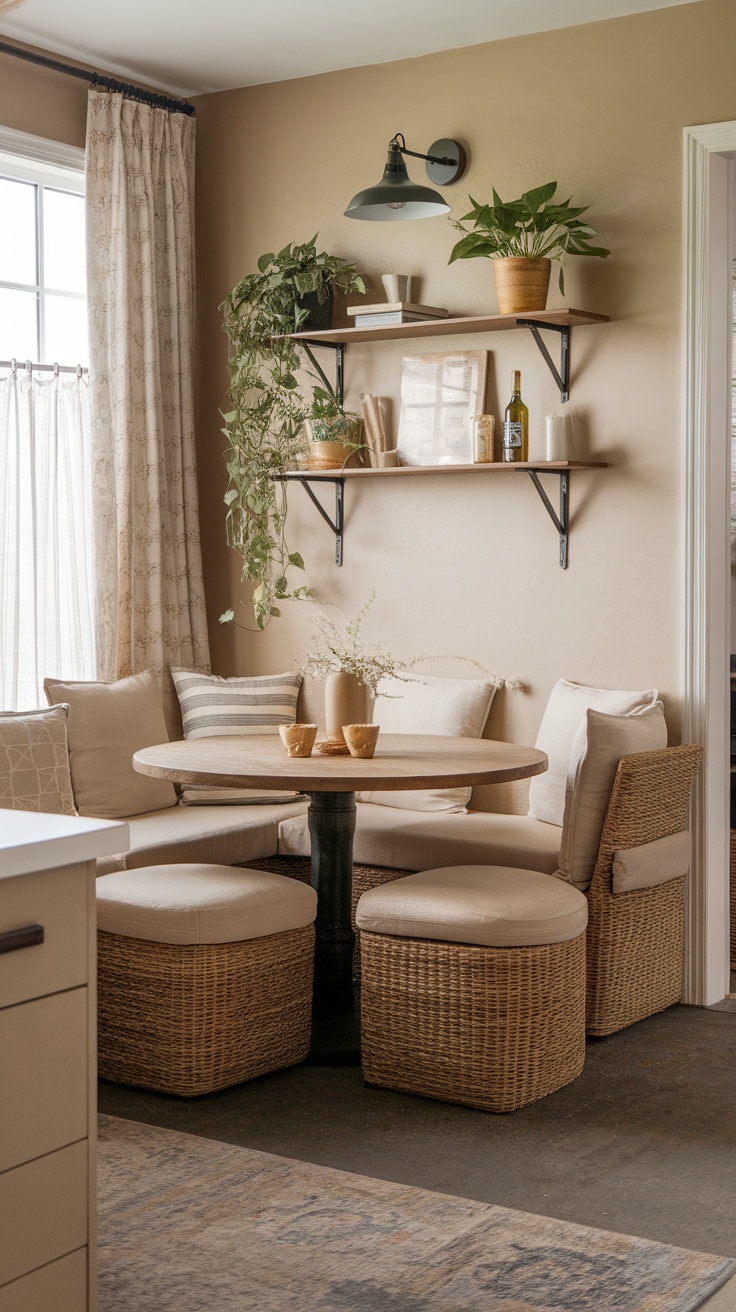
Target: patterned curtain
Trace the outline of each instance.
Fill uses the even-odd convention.
[[[193,407],[193,217],[194,119],[94,89],[89,94],[86,156],[92,458],[98,677],[112,679],[151,667],[162,676],[170,664],[208,670],[209,658],[199,535]]]

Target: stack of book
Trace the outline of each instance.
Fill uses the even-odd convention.
[[[355,306],[347,308],[347,314],[355,319],[354,327],[363,327],[396,325],[421,321],[449,318],[449,311],[445,309],[403,302],[385,303],[370,305]]]

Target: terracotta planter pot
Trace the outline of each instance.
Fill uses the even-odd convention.
[[[326,736],[330,741],[345,742],[343,725],[367,724],[372,722],[373,705],[370,690],[359,682],[356,676],[344,671],[328,674],[325,685],[325,714]]]
[[[493,260],[496,290],[500,314],[514,314],[545,310],[551,270],[551,261],[546,258],[533,259],[514,257]]]

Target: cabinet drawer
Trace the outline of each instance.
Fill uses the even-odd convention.
[[[85,1245],[87,1241],[88,1206],[88,1144],[84,1141],[0,1174],[0,1286]]]
[[[86,1312],[88,1306],[87,1297],[87,1249],[83,1248],[47,1265],[0,1288],[0,1312]]]
[[[88,997],[86,987],[39,999],[0,1011],[0,1170],[5,1170],[86,1137],[88,1132]]]
[[[86,983],[88,971],[88,865],[85,863],[0,881],[0,949],[11,940],[2,936],[33,925],[43,926],[43,943],[0,952],[0,1008]]]

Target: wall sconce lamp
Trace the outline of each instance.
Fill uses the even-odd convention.
[[[441,139],[433,142],[427,155],[406,149],[404,135],[397,132],[389,144],[387,164],[380,183],[362,191],[353,197],[345,212],[345,217],[373,221],[397,221],[432,217],[449,213],[451,208],[435,189],[411,183],[403,157],[407,155],[427,161],[426,169],[429,179],[440,186],[446,186],[460,178],[466,168],[466,154],[460,143],[451,139]]]

